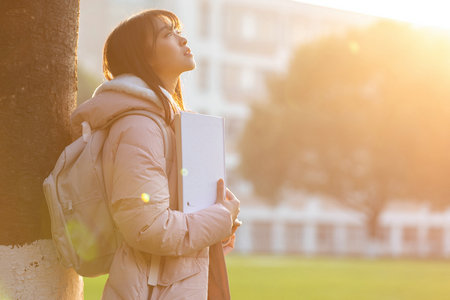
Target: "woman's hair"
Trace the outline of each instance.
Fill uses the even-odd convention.
[[[146,82],[150,89],[154,91],[163,104],[165,115],[165,121],[169,125],[171,113],[170,108],[171,103],[164,94],[161,89],[162,83],[161,81],[150,65],[149,58],[153,55],[157,36],[157,29],[156,22],[157,18],[163,18],[171,22],[173,29],[181,29],[181,24],[177,16],[171,12],[164,10],[146,10],[120,23],[110,34],[105,43],[103,51],[103,72],[106,79],[110,80],[119,75],[127,73],[137,76]],[[180,85],[180,77],[178,79],[173,97],[181,110],[185,110]],[[152,43],[148,42],[152,37]]]

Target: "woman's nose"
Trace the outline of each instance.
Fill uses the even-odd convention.
[[[180,44],[183,46],[187,44],[187,39],[185,37],[181,36],[180,37]]]

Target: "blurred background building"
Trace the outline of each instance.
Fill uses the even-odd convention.
[[[226,120],[227,184],[241,199],[241,219],[245,222],[237,235],[236,251],[244,253],[351,255],[413,256],[421,257],[434,256],[448,257],[450,253],[450,211],[432,212],[426,205],[390,203],[380,217],[380,241],[374,245],[366,233],[364,215],[326,199],[299,193],[285,193],[280,205],[273,207],[265,205],[253,193],[251,184],[242,179],[235,171],[240,162],[237,146],[241,133],[251,113],[251,106],[265,101],[267,96],[266,81],[273,75],[285,73],[294,50],[301,45],[331,35],[338,35],[351,28],[361,28],[369,26],[378,20],[374,17],[311,5],[289,0],[91,0],[81,0],[79,44],[79,67],[97,78],[102,78],[101,56],[103,44],[107,36],[120,21],[144,9],[155,8],[171,10],[179,16],[184,25],[184,32],[197,64],[196,70],[182,75],[184,99],[188,107],[201,113],[225,116]]]
[[[251,209],[243,209],[240,215],[241,219],[245,220],[245,226],[240,227],[235,250],[241,253],[292,254],[315,255],[383,257],[450,257],[450,209],[439,212],[430,210],[428,206],[406,203],[393,203],[386,208],[380,217],[379,224],[380,231],[379,238],[376,243],[368,236],[363,214],[350,210],[331,201],[317,197],[306,196],[297,193],[286,197],[285,202],[275,208],[257,204],[252,205]]]
[[[236,150],[236,143],[250,112],[250,105],[258,101],[264,101],[266,94],[266,80],[271,75],[284,72],[288,65],[292,51],[300,45],[330,34],[338,34],[352,27],[367,26],[375,21],[374,17],[300,3],[292,0],[123,0],[95,0],[81,2],[79,45],[79,65],[101,78],[102,72],[101,60],[103,43],[112,29],[129,16],[144,9],[154,8],[172,10],[181,20],[184,26],[184,33],[188,40],[188,44],[194,54],[197,66],[195,70],[182,75],[184,99],[188,107],[201,113],[225,116],[226,120],[227,148],[227,167],[230,175],[239,161],[239,156]]]

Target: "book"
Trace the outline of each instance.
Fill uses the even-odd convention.
[[[174,122],[176,142],[178,180],[178,209],[183,212],[188,213],[194,212],[200,210],[216,203],[217,191],[217,181],[221,178],[225,179],[225,144],[224,131],[225,119],[220,117],[182,111],[175,116]]]

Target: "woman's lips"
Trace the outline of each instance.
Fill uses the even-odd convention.
[[[188,49],[184,52],[184,55],[189,56],[193,56],[192,52],[191,52],[190,48],[186,48]]]

